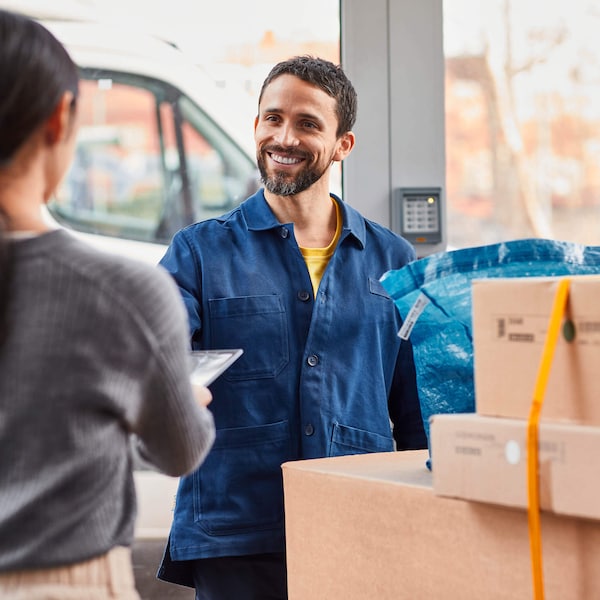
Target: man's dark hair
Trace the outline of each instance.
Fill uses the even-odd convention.
[[[352,130],[356,119],[357,105],[357,94],[352,84],[340,66],[324,59],[310,56],[296,56],[275,65],[267,76],[263,83],[258,100],[259,106],[266,87],[274,80],[280,76],[286,74],[292,75],[319,88],[336,100],[336,111],[338,119],[338,125],[336,133],[337,137]]]

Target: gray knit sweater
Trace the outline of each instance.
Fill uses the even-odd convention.
[[[160,470],[175,476],[195,470],[215,440],[212,413],[194,403],[188,377],[188,331],[183,303],[170,277],[160,269],[94,250],[60,229],[34,238],[12,242],[14,267],[8,310],[10,332],[0,347],[0,571],[63,565],[98,556],[115,546],[131,544],[135,514],[135,496],[129,440],[131,432],[138,436],[145,456]]]

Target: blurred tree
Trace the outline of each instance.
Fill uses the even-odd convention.
[[[511,20],[511,0],[502,0],[497,6],[497,15],[490,21],[496,24],[486,31],[486,37],[481,54],[455,57],[448,61],[448,67],[456,78],[474,81],[481,87],[487,111],[487,127],[489,131],[494,214],[495,221],[511,238],[528,237],[554,237],[547,207],[542,204],[536,188],[536,176],[525,149],[521,124],[518,117],[515,84],[516,77],[549,60],[553,51],[567,38],[564,23],[553,29],[534,29],[527,33],[530,51],[526,58],[516,59],[513,50],[514,41]]]

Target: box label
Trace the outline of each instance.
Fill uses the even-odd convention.
[[[490,331],[495,341],[517,344],[543,344],[546,338],[548,322],[548,316],[498,314],[491,316],[492,324]],[[561,331],[561,338],[569,342],[587,345],[600,345],[600,321],[592,319],[583,318],[576,321],[567,320],[563,323]]]

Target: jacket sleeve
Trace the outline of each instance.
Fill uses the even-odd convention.
[[[199,336],[202,326],[202,308],[200,298],[202,297],[201,290],[201,277],[199,272],[198,259],[193,246],[188,239],[184,229],[174,236],[168,248],[159,265],[169,273],[177,285],[187,312],[189,329],[189,337],[190,341]]]

